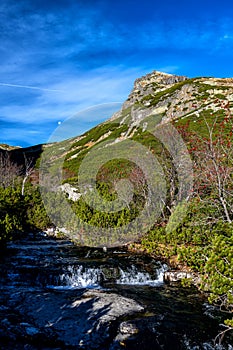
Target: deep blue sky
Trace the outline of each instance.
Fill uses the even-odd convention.
[[[58,123],[73,115],[83,109],[98,104],[112,102],[123,102],[129,93],[136,78],[155,70],[190,76],[204,76],[233,77],[233,1],[183,0],[174,1],[128,0],[55,0],[0,0],[0,120],[1,130],[0,143],[25,146],[38,143],[46,142]],[[79,125],[74,133],[79,134],[108,115],[89,116],[85,113],[79,115]]]

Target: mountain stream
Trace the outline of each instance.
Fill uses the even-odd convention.
[[[8,244],[7,254],[1,257],[0,294],[0,348],[4,350],[30,350],[95,349],[104,350],[131,349],[150,350],[154,349],[175,350],[181,349],[204,350],[219,349],[233,350],[230,335],[225,336],[221,345],[213,340],[222,329],[220,325],[224,315],[208,304],[206,299],[195,287],[183,288],[179,282],[164,283],[163,278],[164,272],[170,268],[163,262],[157,261],[144,254],[129,253],[126,248],[113,248],[106,250],[75,246],[70,241],[48,237],[42,233],[35,236],[29,234],[26,239]]]

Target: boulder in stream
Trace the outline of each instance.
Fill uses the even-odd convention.
[[[101,290],[78,290],[64,292],[52,291],[25,295],[24,300],[18,307],[18,311],[28,316],[28,319],[32,320],[35,328],[44,329],[48,328],[57,335],[57,339],[62,341],[65,345],[82,349],[104,349],[112,340],[111,336],[117,329],[117,321],[122,317],[142,312],[144,309],[141,305],[132,299],[121,296],[114,293]]]

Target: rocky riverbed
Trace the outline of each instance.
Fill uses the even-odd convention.
[[[65,240],[58,240],[41,235],[31,235],[20,241],[9,244],[6,255],[1,258],[0,329],[0,348],[12,350],[87,349],[111,350],[126,349],[181,349],[232,349],[231,339],[226,337],[222,346],[214,344],[214,338],[221,329],[219,325],[223,315],[206,303],[206,299],[195,288],[185,289],[178,283],[164,283],[164,273],[169,269],[167,265],[142,254],[131,254],[124,248],[112,248],[105,252],[100,249],[80,248]]]

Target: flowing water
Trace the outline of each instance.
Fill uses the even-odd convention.
[[[20,242],[9,244],[7,255],[2,260],[1,265],[0,290],[1,294],[2,310],[9,308],[6,300],[11,301],[12,296],[20,298],[31,295],[49,295],[60,296],[68,300],[73,294],[78,295],[85,290],[99,290],[107,293],[126,297],[135,301],[144,307],[143,312],[127,316],[117,321],[118,327],[121,321],[126,323],[130,321],[131,327],[137,327],[138,331],[117,345],[109,345],[109,349],[139,349],[162,349],[166,350],[185,349],[199,350],[222,349],[232,350],[231,339],[228,335],[220,345],[214,342],[215,336],[223,329],[219,325],[222,321],[224,315],[208,304],[204,296],[199,293],[195,288],[182,288],[179,283],[167,284],[163,283],[163,274],[169,267],[163,262],[157,261],[146,255],[129,253],[125,248],[111,248],[105,252],[101,249],[74,246],[71,242],[64,240],[57,240],[46,237],[41,234],[36,237],[30,236]],[[2,345],[0,336],[0,349],[59,349],[58,345],[31,347],[21,346],[6,341]],[[77,349],[86,348],[80,345]],[[60,346],[61,350],[67,348]],[[26,311],[23,317],[27,317]]]

